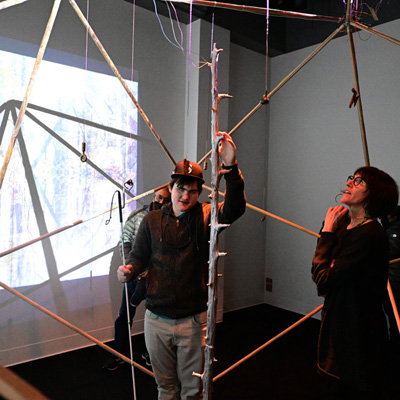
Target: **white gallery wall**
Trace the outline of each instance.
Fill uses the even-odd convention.
[[[268,154],[268,186],[267,197],[268,211],[318,233],[328,208],[335,205],[335,195],[345,187],[346,177],[365,164],[357,108],[349,108],[354,83],[349,43],[345,36],[333,40],[270,100],[270,130]],[[398,96],[400,85],[398,74],[400,70],[400,50],[398,46],[383,39],[364,32],[360,32],[354,36],[361,94],[370,159],[370,164],[386,171],[400,183],[400,137],[399,126],[400,118]],[[317,239],[311,235],[274,221],[269,221],[267,226],[266,247],[266,277],[273,279],[273,291],[265,293],[265,302],[306,315],[322,303],[322,299],[317,297],[315,287],[311,280],[311,262]],[[273,58],[271,62],[271,87],[274,87],[307,57],[317,46]],[[400,40],[400,21],[395,21],[376,27],[381,32]]]

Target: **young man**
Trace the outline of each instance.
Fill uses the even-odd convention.
[[[132,211],[128,217],[123,229],[122,241],[119,242],[119,250],[122,260],[122,253],[127,258],[132,248],[140,225],[144,217],[148,212],[161,209],[162,205],[170,202],[170,195],[169,191],[166,187],[159,190],[154,193],[153,200],[150,205],[146,205],[139,209]],[[123,291],[121,304],[118,316],[114,323],[114,341],[113,348],[122,354],[130,357],[129,351],[130,349],[129,343],[130,337],[128,329],[125,289]],[[128,282],[129,312],[131,324],[136,312],[136,308],[145,298],[145,280],[146,271],[135,279]],[[124,361],[118,357],[112,355],[103,366],[104,370],[115,371]],[[151,365],[147,351],[145,351],[142,356],[146,361],[147,366]]]
[[[158,388],[159,400],[202,399],[201,379],[193,375],[193,372],[203,373],[206,322],[208,270],[211,203],[199,203],[198,199],[204,182],[202,168],[197,164],[184,160],[177,164],[170,181],[171,203],[160,210],[145,216],[138,232],[134,246],[127,259],[125,266],[120,266],[117,273],[120,281],[125,282],[132,280],[145,269],[148,268],[145,325],[145,338]],[[225,170],[226,192],[225,201],[219,204],[218,219],[220,223],[231,224],[245,212],[244,182],[236,163],[236,146],[226,133],[220,143],[219,152]]]

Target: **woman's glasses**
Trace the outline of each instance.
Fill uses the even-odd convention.
[[[350,175],[349,177],[348,175],[347,182],[354,180],[353,181],[354,186],[358,186],[359,185],[363,182],[365,182],[365,181],[362,177],[358,176],[359,177],[354,177],[354,175]]]

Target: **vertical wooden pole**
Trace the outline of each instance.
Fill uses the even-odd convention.
[[[353,73],[354,89],[356,91],[357,101],[357,105],[361,134],[364,154],[365,164],[366,166],[370,166],[370,161],[367,141],[366,134],[364,118],[360,91],[359,79],[357,65],[354,43],[352,33],[351,23],[352,17],[351,10],[352,0],[348,0],[347,7],[346,21],[347,27],[347,35],[349,42],[352,60]]]

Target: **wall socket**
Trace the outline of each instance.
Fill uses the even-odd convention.
[[[272,292],[273,281],[272,278],[266,278],[266,291],[271,292]]]

